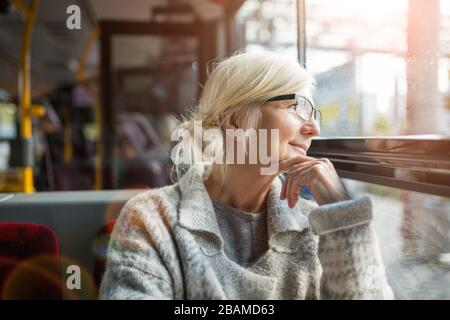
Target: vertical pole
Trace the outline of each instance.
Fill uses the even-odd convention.
[[[73,135],[72,114],[70,108],[72,107],[65,102],[63,107],[64,123],[65,121],[64,132],[64,137],[63,142],[64,140],[63,149],[63,155],[64,163],[69,163],[73,161]]]
[[[306,69],[306,25],[305,4],[305,0],[296,0],[297,22],[297,43],[298,55],[298,59],[303,65]]]
[[[22,41],[19,78],[18,89],[19,87],[20,104],[21,126],[20,128],[23,147],[22,189],[26,193],[30,193],[34,191],[33,174],[33,157],[34,159],[32,140],[32,120],[31,122],[32,113],[30,79],[30,54],[33,28],[37,13],[37,9],[39,4],[39,0],[33,0],[28,8],[19,1],[12,2],[15,3],[25,16],[25,23]]]
[[[439,133],[441,129],[440,124],[440,96],[438,88],[438,67],[439,55],[438,46],[440,14],[439,9],[439,0],[409,0],[409,7],[408,17],[407,40],[408,45],[407,54],[407,111],[406,134],[428,134]]]
[[[112,92],[111,87],[112,80],[111,65],[111,35],[102,23],[100,23],[100,28],[101,32],[100,37],[101,76],[100,80],[101,90],[101,107],[99,111],[100,115],[101,131],[98,140],[102,146],[102,176],[103,180],[102,184],[104,189],[108,189],[113,188],[113,169],[111,157],[114,157],[113,151],[113,144],[115,135],[114,116],[114,110],[111,97]],[[109,157],[105,157],[106,154]]]
[[[440,15],[439,0],[409,0],[407,35],[407,102],[405,134],[433,134],[442,132],[441,117],[440,94],[438,88],[439,37]],[[428,221],[435,219],[435,214],[429,207],[436,201],[432,199],[427,203],[423,200],[427,198],[424,194],[407,192],[403,194],[404,212],[402,227],[404,249],[408,254],[412,253],[417,256],[428,259],[430,252],[421,249],[426,248],[436,248],[441,244],[429,242],[430,229],[423,233],[417,233],[416,230],[427,229]],[[430,234],[435,239],[437,234]]]

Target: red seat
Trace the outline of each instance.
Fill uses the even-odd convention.
[[[46,226],[35,224],[13,223],[0,222],[0,299],[62,299],[62,290],[61,271],[59,261],[59,249],[58,240],[54,232]]]

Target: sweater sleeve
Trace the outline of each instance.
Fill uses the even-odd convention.
[[[105,273],[103,277],[99,293],[100,299],[131,299],[135,300],[164,299],[173,299],[174,293],[171,276],[167,269],[159,252],[156,244],[161,241],[160,236],[165,227],[163,223],[159,223],[157,218],[149,222],[136,206],[127,203],[123,209],[117,221],[113,231],[109,245],[107,263]]]
[[[369,197],[362,198],[324,205],[316,208],[309,215],[310,224],[313,230],[319,237],[319,258],[322,268],[322,273],[320,283],[320,299],[393,299],[393,293],[391,288],[388,284],[376,236],[370,223],[372,219],[372,204]]]

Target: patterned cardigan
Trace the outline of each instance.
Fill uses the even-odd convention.
[[[226,256],[223,249],[223,243],[213,209],[212,203],[199,174],[193,168],[174,185],[144,192],[129,200],[122,210],[111,236],[106,269],[100,289],[100,299],[393,299],[393,293],[387,281],[376,238],[370,223],[372,218],[371,200],[367,197],[319,206],[313,200],[300,199],[295,208],[290,209],[285,201],[280,201],[281,180],[275,178],[267,199],[267,209],[269,249],[249,267],[240,266]]]

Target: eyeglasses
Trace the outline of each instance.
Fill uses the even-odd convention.
[[[289,100],[296,100],[296,104],[295,106],[296,112],[300,118],[307,121],[313,118],[317,123],[320,128],[322,121],[322,116],[320,110],[314,107],[311,101],[305,97],[301,95],[297,94],[288,94],[286,95],[282,95],[271,98],[266,102],[278,101]]]

